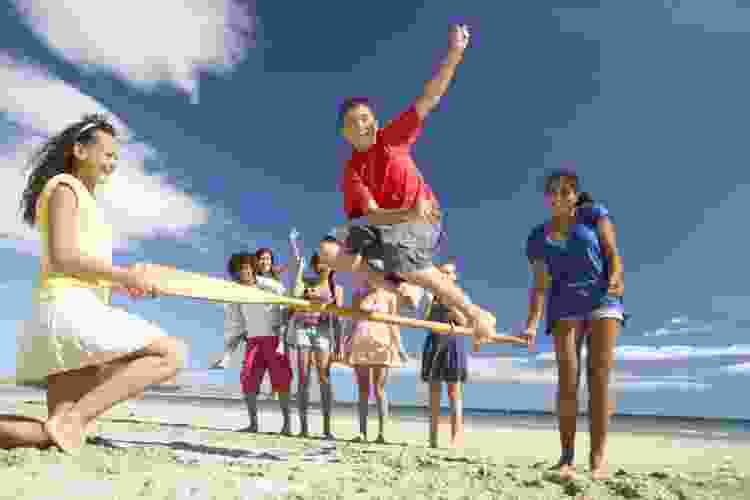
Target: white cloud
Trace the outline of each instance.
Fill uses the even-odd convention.
[[[692,25],[699,25],[709,32],[750,32],[750,9],[737,6],[737,0],[665,0],[665,6],[672,10],[672,19],[675,24]]]
[[[41,0],[14,0],[15,6],[23,20],[41,40],[64,59],[89,71],[109,71],[140,88],[150,90],[160,83],[169,83],[190,95],[193,102],[197,102],[200,72],[220,74],[230,71],[245,58],[252,41],[254,22],[244,3],[233,0],[206,1],[202,0],[131,0],[127,2],[93,2],[86,0],[67,0],[63,2],[52,2]]]
[[[727,366],[725,366],[720,369],[721,372],[730,374],[735,375],[750,375],[750,362],[745,362],[747,363],[743,363]]]
[[[629,392],[650,392],[658,390],[698,391],[702,392],[711,389],[711,385],[706,383],[691,381],[655,380],[622,381],[614,380],[609,388],[614,391]]]
[[[0,126],[7,129],[7,141],[0,145],[0,232],[4,238],[3,246],[13,246],[20,252],[32,249],[38,235],[21,222],[18,204],[25,182],[26,161],[30,152],[46,138],[58,132],[84,114],[93,112],[109,114],[125,140],[112,189],[100,196],[103,212],[114,228],[119,248],[127,247],[133,240],[166,235],[183,238],[191,230],[207,223],[210,208],[166,181],[161,175],[145,173],[145,162],[156,160],[157,154],[151,145],[132,140],[133,134],[124,123],[98,102],[33,64],[15,61],[8,56],[0,55],[0,111],[5,116]]]
[[[711,303],[712,311],[716,313],[722,313],[727,315],[733,320],[750,320],[750,297],[744,296],[713,296],[711,299]]]
[[[615,355],[617,361],[625,363],[623,366],[627,368],[629,363],[639,364],[648,363],[653,363],[655,367],[667,367],[666,362],[671,367],[681,363],[686,363],[693,360],[700,359],[729,358],[735,360],[750,359],[750,345],[736,345],[717,347],[700,347],[681,345],[665,346],[661,347],[649,346],[627,345],[618,347]],[[543,363],[555,363],[554,353],[543,353],[536,356],[536,360]]]
[[[710,333],[714,332],[714,325],[707,323],[698,321],[694,321],[685,316],[671,318],[666,325],[653,331],[644,332],[643,336],[648,337],[657,337],[677,335],[699,334]]]

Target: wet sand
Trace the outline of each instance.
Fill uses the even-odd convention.
[[[148,394],[142,399],[115,407],[96,423],[92,440],[76,458],[53,451],[22,450],[0,451],[0,498],[37,499],[56,498],[194,498],[261,498],[266,491],[301,499],[423,499],[552,499],[575,498],[610,499],[747,499],[750,488],[750,445],[745,433],[730,430],[707,439],[696,434],[637,432],[637,422],[630,423],[635,432],[616,431],[610,437],[611,480],[594,483],[586,475],[588,436],[583,425],[578,440],[579,480],[562,484],[545,471],[558,456],[558,434],[543,421],[537,427],[520,425],[501,419],[468,422],[464,450],[426,449],[427,424],[418,418],[393,416],[386,430],[390,445],[354,444],[346,441],[355,436],[356,424],[351,408],[339,407],[332,426],[338,440],[331,442],[274,435],[282,423],[273,400],[261,405],[260,422],[262,434],[253,435],[234,431],[248,424],[242,401],[155,396]],[[0,390],[0,411],[44,417],[44,393],[22,389]],[[312,433],[321,431],[320,414],[310,412]],[[370,411],[370,436],[376,436],[375,409]],[[447,444],[448,426],[443,424],[440,444]]]

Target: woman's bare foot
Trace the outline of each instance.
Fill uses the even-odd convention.
[[[606,460],[603,458],[597,457],[592,455],[590,460],[591,472],[591,476],[593,481],[598,481],[607,479],[609,477]]]
[[[562,481],[570,481],[576,479],[576,469],[574,465],[570,463],[563,459],[561,459],[557,464],[549,468],[548,472],[553,474],[558,477]]]
[[[45,430],[55,445],[64,453],[73,454],[77,453],[83,445],[85,441],[84,423],[82,417],[74,411],[68,411],[70,412],[54,415],[47,420],[44,425]]]

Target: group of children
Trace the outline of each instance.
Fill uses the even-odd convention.
[[[330,376],[332,363],[338,363],[353,368],[358,389],[359,432],[354,441],[363,442],[368,440],[367,426],[370,394],[374,395],[378,416],[377,443],[386,443],[385,430],[388,417],[388,401],[385,388],[390,370],[404,366],[409,360],[397,325],[363,320],[350,321],[327,313],[295,311],[287,306],[259,304],[230,304],[225,307],[224,355],[213,367],[226,368],[233,353],[244,341],[245,355],[240,374],[241,387],[246,401],[250,423],[243,431],[258,432],[258,398],[263,377],[269,375],[273,392],[277,396],[283,417],[282,434],[291,436],[290,391],[296,371],[296,400],[301,438],[309,436],[308,418],[310,381],[315,368],[318,378],[324,438],[332,440],[331,413],[334,395]],[[294,264],[289,270],[293,280],[291,291],[285,287],[279,273],[273,274],[273,253],[266,248],[253,253],[238,253],[231,256],[227,266],[230,276],[241,284],[320,303],[331,303],[341,307],[344,302],[344,288],[336,283],[335,273],[322,263],[317,252],[310,260],[310,274],[305,274],[305,260],[297,251],[291,256]],[[430,385],[432,414],[430,432],[430,444],[436,448],[442,382],[448,383],[448,396],[451,403],[451,447],[459,444],[462,426],[461,385],[467,378],[467,358],[463,338],[430,333],[427,337],[422,358],[421,379]],[[352,296],[353,307],[397,315],[405,308],[402,296],[366,280],[355,280]],[[423,319],[466,325],[466,320],[462,314],[426,292],[419,303],[418,314]],[[448,279],[456,280],[455,262],[450,261],[439,267]]]
[[[0,415],[0,448],[56,446],[67,453],[81,449],[88,424],[114,405],[140,393],[147,387],[173,377],[182,365],[183,342],[164,333],[158,326],[110,305],[112,292],[156,296],[160,293],[159,280],[143,266],[119,266],[112,264],[112,229],[101,219],[95,200],[97,187],[110,179],[119,152],[117,132],[106,117],[94,115],[72,124],[47,142],[30,159],[31,172],[22,196],[23,219],[41,235],[41,268],[34,301],[34,315],[18,334],[17,381],[47,386],[48,420],[14,415]],[[411,148],[421,131],[425,120],[443,98],[468,45],[469,33],[465,25],[451,28],[447,56],[420,96],[398,117],[381,128],[368,99],[348,98],[339,110],[339,129],[353,151],[343,170],[343,202],[348,222],[323,239],[313,263],[317,276],[311,281],[302,278],[303,261],[297,258],[293,294],[314,301],[341,303],[343,294],[332,278],[337,271],[364,277],[364,284],[352,291],[358,307],[394,312],[403,305],[419,306],[415,289],[428,291],[423,304],[427,319],[456,322],[475,330],[474,347],[495,340],[495,316],[471,302],[455,281],[455,268],[433,265],[433,255],[444,234],[442,211],[438,199],[412,160]],[[547,332],[554,335],[559,371],[559,411],[562,454],[558,468],[567,473],[572,472],[577,404],[576,338],[585,330],[589,332],[591,411],[591,467],[594,477],[604,476],[608,415],[608,384],[613,362],[615,341],[625,317],[623,307],[623,269],[612,222],[602,204],[582,203],[578,176],[570,170],[551,174],[545,181],[545,201],[552,218],[533,229],[526,246],[533,277],[525,335],[533,343],[541,318],[546,315]],[[325,435],[331,437],[330,418],[333,395],[330,379],[331,360],[341,360],[355,367],[360,385],[361,439],[366,439],[366,413],[370,382],[374,380],[381,424],[378,439],[383,442],[387,405],[384,388],[389,370],[403,363],[397,327],[355,323],[345,343],[341,321],[326,315],[284,311],[277,306],[232,305],[227,309],[226,334],[230,351],[245,337],[248,350],[241,376],[250,415],[250,430],[257,430],[257,390],[264,372],[269,371],[284,414],[283,434],[291,432],[289,387],[293,379],[288,350],[296,351],[300,366],[297,397],[302,433],[307,434],[307,392],[312,366],[318,368]],[[442,382],[448,383],[453,419],[452,443],[459,441],[461,418],[461,385],[466,381],[466,357],[461,339],[430,333],[423,352],[422,378],[431,385],[431,444],[436,444],[437,412]],[[285,294],[271,252],[263,249],[254,255],[235,255],[228,267],[238,281]]]

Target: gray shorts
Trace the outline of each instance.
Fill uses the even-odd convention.
[[[404,273],[420,271],[432,266],[433,254],[440,232],[440,225],[420,222],[410,222],[401,224],[387,225],[349,225],[336,228],[332,234],[338,241],[344,243],[348,252],[361,255],[365,258],[373,269],[379,271],[387,273]]]

